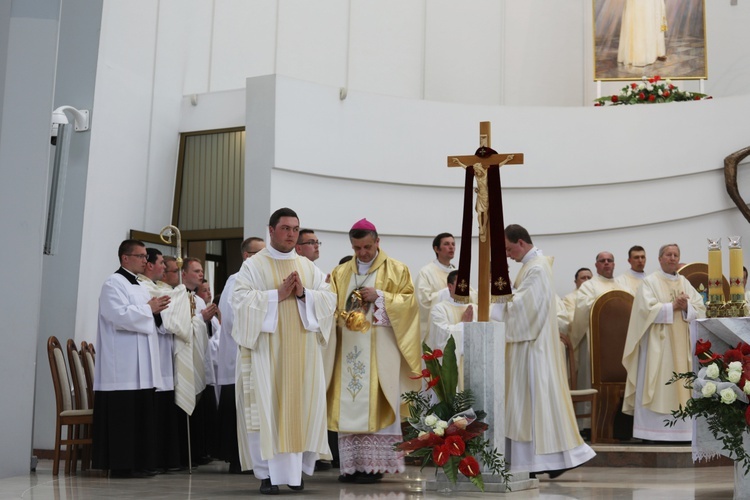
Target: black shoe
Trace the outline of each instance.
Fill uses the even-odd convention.
[[[329,470],[333,467],[332,466],[331,462],[324,460],[317,460],[315,463],[315,471],[322,471]]]
[[[300,483],[301,484],[296,486],[288,485],[289,489],[296,491],[300,491],[304,490],[304,481],[302,478]]]
[[[546,471],[546,472],[549,476],[550,479],[555,479],[560,476],[564,473],[568,471],[576,468],[580,466],[581,465],[573,467],[564,469]]]
[[[529,478],[532,479],[536,479],[537,472],[530,472],[529,474]]]
[[[343,474],[338,477],[338,481],[342,483],[352,483],[356,482],[357,474],[357,473],[353,474]]]
[[[359,473],[355,478],[355,482],[358,484],[372,484],[380,481],[383,477],[383,473]]]
[[[261,480],[261,485],[259,490],[261,494],[271,495],[275,495],[279,493],[279,489],[277,485],[272,485],[270,478]]]
[[[230,463],[228,473],[231,474],[249,475],[253,474],[253,470],[252,469],[244,471],[241,468],[240,464],[236,463]]]

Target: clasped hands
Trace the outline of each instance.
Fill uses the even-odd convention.
[[[210,321],[213,317],[218,315],[219,311],[218,307],[215,303],[211,303],[205,308],[200,312],[202,316],[204,321]]]
[[[688,303],[689,299],[688,295],[682,292],[672,301],[673,310],[679,310],[687,312]]]
[[[286,277],[278,289],[278,301],[280,302],[293,295],[297,297],[301,296],[304,292],[304,287],[297,271],[293,271],[287,278]]]

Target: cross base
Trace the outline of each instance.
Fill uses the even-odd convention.
[[[482,478],[484,483],[485,493],[503,493],[520,491],[539,488],[539,480],[530,478],[528,472],[520,472],[513,474],[509,482],[507,488],[501,477],[483,473]],[[425,491],[435,491],[440,493],[465,492],[479,492],[476,486],[460,473],[455,484],[450,481],[442,470],[439,470],[435,477],[431,477],[425,481]]]

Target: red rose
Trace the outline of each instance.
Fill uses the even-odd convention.
[[[631,88],[633,89],[637,88],[638,85],[635,83],[631,83]]]
[[[654,78],[650,78],[648,79],[649,83],[653,84],[655,81],[655,79]]]
[[[669,84],[669,86],[668,86],[670,90],[674,89],[674,85],[673,84]]]
[[[654,102],[656,100],[656,96],[654,95],[650,95],[648,100],[651,102]]]
[[[699,339],[696,343],[695,354],[698,358],[699,357],[703,354],[710,351],[711,346],[711,342],[701,339]]]
[[[613,95],[612,97],[611,95],[611,102],[616,102],[614,103],[618,102],[618,97],[617,95]]]
[[[465,449],[465,444],[463,440],[458,436],[451,436],[445,439],[445,444],[448,448],[450,454],[456,456],[460,456],[464,453]]]
[[[446,464],[450,457],[450,453],[447,445],[438,445],[433,448],[433,453],[432,457],[434,462],[437,466],[442,466]]]
[[[464,475],[468,477],[474,477],[480,474],[479,465],[475,458],[471,456],[468,456],[461,460],[458,466],[458,470]]]
[[[603,103],[599,102],[597,102],[593,105],[596,107],[597,106],[603,106]]]
[[[694,100],[700,100],[701,98],[700,96],[696,95],[695,97],[694,95]]]
[[[667,90],[666,89],[663,93],[663,95],[666,99],[667,98],[672,94]]]
[[[659,82],[657,81],[661,80],[661,77],[659,75],[655,75],[654,77],[654,81]]]
[[[642,92],[638,94],[638,98],[641,100],[645,100],[645,98],[646,98],[644,93]]]

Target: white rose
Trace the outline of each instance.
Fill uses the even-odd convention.
[[[741,372],[743,367],[741,362],[739,361],[735,361],[728,364],[728,371],[737,371]]]
[[[711,363],[706,369],[706,377],[713,379],[717,379],[719,377],[719,373],[720,373],[718,365],[715,363]]]
[[[749,380],[745,382],[745,384],[743,390],[745,393],[750,395],[750,380]]]
[[[704,398],[705,397],[711,397],[716,391],[716,386],[715,384],[711,382],[707,382],[703,387],[701,391]]]
[[[448,422],[447,422],[443,420],[439,420],[436,424],[436,428],[442,429],[446,429],[448,426]]]
[[[429,426],[432,427],[437,423],[438,419],[437,415],[431,414],[427,416],[426,416],[424,420],[424,423]]]
[[[443,436],[445,432],[445,429],[440,427],[438,427],[434,429],[434,434],[436,434],[438,436]]]
[[[728,388],[721,390],[719,394],[720,394],[722,403],[727,404],[732,404],[736,400],[737,396],[732,388]]]
[[[730,382],[735,383],[739,382],[740,379],[742,375],[741,371],[730,370],[727,375],[727,378]]]

